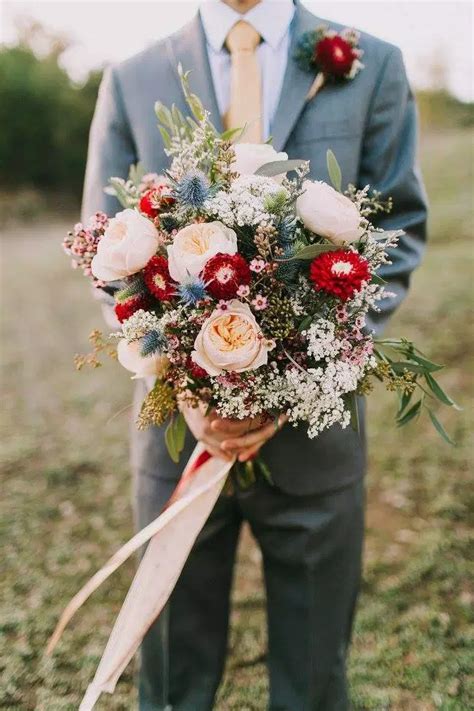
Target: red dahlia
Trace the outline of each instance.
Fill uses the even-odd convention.
[[[326,37],[318,42],[315,48],[315,53],[314,57],[324,74],[338,77],[342,77],[348,74],[357,55],[350,43],[338,35],[333,37]]]
[[[323,253],[314,259],[310,266],[310,277],[316,291],[323,291],[337,297],[342,301],[346,301],[361,289],[362,283],[371,279],[367,260],[356,253],[351,251],[338,250],[336,251]]]
[[[205,283],[208,293],[215,298],[220,299],[229,299],[235,296],[240,285],[249,285],[251,278],[251,274],[249,266],[245,259],[239,254],[230,255],[228,254],[219,253],[207,260],[202,273],[202,277]]]
[[[153,256],[144,268],[143,273],[145,283],[150,292],[158,299],[164,301],[169,301],[175,293],[175,284],[172,280],[169,273],[167,259],[163,256]]]
[[[169,188],[163,185],[159,185],[148,190],[144,193],[139,202],[139,208],[141,212],[154,219],[163,211],[168,209],[174,202],[174,198],[169,193]]]
[[[149,305],[149,298],[145,295],[141,294],[137,294],[130,297],[126,301],[116,303],[114,308],[116,316],[121,323],[131,317],[138,309],[147,309]]]

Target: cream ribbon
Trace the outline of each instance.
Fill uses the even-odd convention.
[[[233,462],[210,457],[193,472],[194,464],[202,458],[205,448],[198,443],[188,462],[181,478],[164,512],[122,546],[74,597],[66,607],[50,640],[46,652],[52,654],[68,622],[87,599],[116,569],[145,543],[149,542],[112,631],[93,680],[89,686],[78,711],[91,711],[102,692],[112,693],[119,678],[138,648],[148,629],[161,612],[174,588],[195,541],[217,501]]]

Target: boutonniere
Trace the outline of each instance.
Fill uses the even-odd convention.
[[[324,85],[328,81],[341,81],[353,79],[364,66],[360,61],[363,52],[358,46],[360,35],[355,29],[345,29],[339,33],[331,29],[326,25],[320,25],[314,30],[304,33],[298,42],[295,59],[301,68],[307,71],[316,71],[316,77],[306,97],[307,101],[311,100]]]

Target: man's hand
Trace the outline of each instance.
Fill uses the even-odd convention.
[[[239,461],[244,462],[254,458],[258,453],[261,447],[279,431],[288,419],[286,415],[280,415],[277,421],[272,421],[262,425],[261,419],[233,420],[228,420],[216,418],[211,422],[211,429],[216,433],[224,435],[224,438],[221,444],[221,449],[225,452],[229,452],[238,458]]]
[[[261,446],[279,430],[286,420],[285,416],[280,417],[277,425],[273,422],[262,424],[261,418],[248,418],[244,420],[234,420],[219,418],[214,411],[205,416],[202,408],[183,406],[181,410],[188,426],[195,438],[205,445],[210,454],[230,460],[236,456],[242,462],[253,458],[258,452]]]

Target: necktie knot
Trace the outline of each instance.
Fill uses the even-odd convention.
[[[254,52],[260,42],[261,38],[260,34],[255,29],[252,25],[245,21],[240,20],[230,30],[226,38],[226,45],[230,52],[232,54],[240,52]]]

